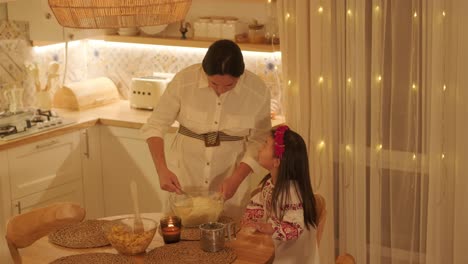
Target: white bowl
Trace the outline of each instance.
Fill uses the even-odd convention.
[[[139,31],[138,28],[134,27],[130,28],[119,28],[118,32],[116,32],[120,35],[126,36],[130,36],[137,35]]]
[[[140,30],[144,33],[148,35],[155,35],[163,31],[168,25],[166,24],[164,25],[150,26],[140,27]]]

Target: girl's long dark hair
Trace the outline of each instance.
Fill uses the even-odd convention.
[[[283,219],[284,213],[280,210],[285,204],[289,204],[291,200],[291,193],[290,195],[291,185],[295,190],[303,206],[304,216],[304,222],[308,230],[310,225],[317,228],[317,223],[316,202],[314,196],[310,179],[308,157],[306,145],[301,136],[290,129],[285,131],[284,136],[284,140],[285,150],[282,156],[277,177],[272,194],[272,206],[273,214],[281,220]],[[262,187],[271,176],[269,173],[261,182]],[[274,139],[275,130],[272,130],[272,135]]]

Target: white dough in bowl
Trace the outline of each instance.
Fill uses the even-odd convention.
[[[204,223],[217,221],[223,209],[223,202],[209,197],[198,196],[189,198],[175,202],[173,207],[174,213],[182,219],[182,225],[189,227],[197,226]]]

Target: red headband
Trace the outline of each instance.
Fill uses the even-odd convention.
[[[284,134],[289,128],[288,126],[284,125],[282,125],[277,128],[274,134],[274,144],[275,142],[274,148],[274,152],[277,157],[281,159],[283,154],[285,150],[284,139]]]

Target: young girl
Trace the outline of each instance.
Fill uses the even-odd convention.
[[[308,157],[305,143],[301,136],[291,130],[286,126],[279,126],[267,139],[258,154],[259,164],[271,172],[261,181],[261,191],[253,196],[244,214],[243,221],[244,225],[255,228],[259,232],[271,234],[275,245],[275,258],[274,263],[300,263],[319,264],[316,234],[316,229],[318,220],[316,215],[315,202],[309,175]]]

